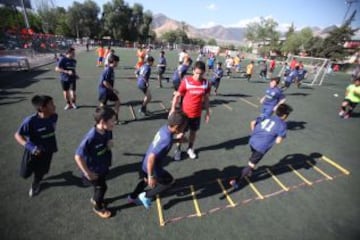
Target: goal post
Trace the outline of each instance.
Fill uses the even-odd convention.
[[[294,59],[296,59],[297,63],[302,63],[304,67],[304,68],[307,72],[304,79],[302,81],[303,84],[312,86],[315,85],[322,85],[323,82],[327,73],[327,67],[330,62],[329,59],[324,58],[306,57],[294,55],[292,55],[288,57],[286,61],[289,66],[291,62]],[[285,66],[284,64],[278,75],[280,77],[282,77],[285,70]]]

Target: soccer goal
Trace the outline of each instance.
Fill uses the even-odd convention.
[[[302,63],[307,73],[306,73],[305,77],[302,81],[303,84],[312,86],[315,85],[322,85],[327,73],[328,73],[328,69],[327,68],[330,63],[329,59],[323,58],[306,57],[294,55],[288,57],[286,61],[289,67],[292,60],[296,59],[297,63]],[[282,77],[285,71],[285,66],[284,64],[282,68],[280,71],[278,77]]]

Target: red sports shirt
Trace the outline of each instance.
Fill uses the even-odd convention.
[[[199,81],[194,80],[193,77],[185,77],[181,82],[178,91],[183,98],[182,109],[186,116],[190,118],[194,118],[201,117],[203,98],[205,95],[210,93],[211,89],[211,87],[209,83],[206,79]]]

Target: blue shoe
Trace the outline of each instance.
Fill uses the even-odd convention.
[[[145,194],[146,196],[146,192],[141,192],[143,193],[140,193],[138,197],[139,199],[146,209],[150,209],[151,205],[151,199],[146,197]]]

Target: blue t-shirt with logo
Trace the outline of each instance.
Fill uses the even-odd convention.
[[[216,68],[214,71],[213,77],[212,77],[211,81],[213,82],[220,81],[223,76],[224,72],[222,68]]]
[[[149,171],[147,170],[148,160],[150,154],[154,154],[156,159],[154,168],[154,172],[155,176],[161,176],[163,170],[162,161],[166,156],[170,150],[172,146],[173,142],[173,133],[171,133],[168,127],[168,125],[164,125],[164,126],[160,128],[158,132],[156,134],[152,142],[148,148],[145,156],[142,163],[142,170],[147,173]]]
[[[146,63],[139,69],[138,74],[139,75],[137,79],[137,84],[139,88],[143,88],[148,87],[148,84],[151,73],[151,67],[150,65]]]
[[[297,76],[298,78],[298,72],[295,68],[294,71],[293,69],[285,79],[285,82],[289,82],[290,83],[294,81]]]
[[[78,155],[84,159],[88,168],[93,172],[99,174],[104,174],[108,173],[111,162],[112,154],[110,148],[108,147],[108,143],[112,138],[112,131],[106,131],[102,134],[97,131],[94,126],[85,136],[78,147],[76,151],[76,155]]]
[[[251,135],[249,142],[250,146],[255,149],[255,150],[264,154],[272,147],[275,142],[276,138],[279,137],[286,138],[287,127],[286,122],[277,116],[272,116],[262,120],[259,118],[256,123],[255,127]]]
[[[59,61],[57,66],[59,67],[57,68],[61,68],[68,71],[70,70],[74,74],[70,75],[62,72],[60,74],[60,80],[65,82],[70,81],[75,81],[76,79],[76,67],[77,61],[74,59],[63,56]]]
[[[106,67],[103,71],[100,76],[99,83],[99,93],[102,94],[106,93],[111,90],[105,87],[104,83],[105,81],[109,83],[113,88],[114,84],[114,81],[115,77],[114,70],[112,67]]]
[[[175,70],[175,71],[172,78],[174,84],[175,83],[180,83],[180,82],[186,74],[188,70],[189,66],[185,64],[180,64],[182,65],[178,66],[177,70]]]
[[[17,132],[21,135],[26,137],[28,141],[32,142],[35,145],[40,148],[41,151],[49,152],[50,153],[57,152],[57,144],[55,132],[57,120],[58,120],[58,115],[54,114],[47,118],[40,118],[38,114],[36,113],[24,119]]]
[[[273,110],[273,109],[281,100],[285,98],[285,97],[281,89],[277,87],[272,88],[270,87],[266,89],[265,93],[265,97],[264,101],[262,105],[261,113],[263,118],[272,116]]]

